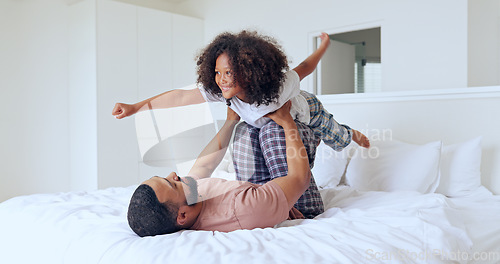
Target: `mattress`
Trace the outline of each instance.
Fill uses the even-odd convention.
[[[325,203],[325,212],[313,219],[284,221],[273,228],[234,231],[230,233],[186,230],[166,235],[140,238],[128,227],[126,213],[129,200],[136,185],[125,188],[112,188],[88,192],[76,192],[43,194],[15,197],[0,204],[0,262],[5,263],[168,263],[174,261],[184,263],[454,263],[492,263],[500,261],[500,198],[482,188],[467,197],[451,198],[436,193],[424,194],[408,191],[394,192],[358,191],[346,186],[322,189],[321,194]]]

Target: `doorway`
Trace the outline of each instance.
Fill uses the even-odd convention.
[[[377,27],[367,29],[331,34],[330,35],[331,45],[322,58],[316,72],[315,90],[316,94],[334,94],[357,93],[364,93],[377,92],[381,91],[381,74],[382,68],[381,61],[381,27]],[[319,46],[320,40],[316,39],[314,42]]]

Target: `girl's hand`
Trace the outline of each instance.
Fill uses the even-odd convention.
[[[265,116],[270,118],[279,125],[283,127],[284,127],[288,124],[295,123],[291,115],[290,116],[291,103],[292,102],[288,101],[282,107],[275,111],[266,115]]]
[[[240,116],[229,107],[227,107],[227,118],[225,119],[230,120],[236,121],[236,122],[240,120]]]
[[[319,45],[327,47],[330,45],[330,38],[328,34],[324,32],[323,31],[319,37],[321,40],[321,44]]]
[[[112,111],[112,115],[114,115],[116,119],[121,119],[125,117],[130,116],[136,113],[137,111],[136,107],[133,105],[121,103],[116,103],[115,106]]]

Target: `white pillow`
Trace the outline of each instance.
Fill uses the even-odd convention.
[[[321,142],[316,151],[316,155],[314,163],[314,166],[311,171],[316,183],[319,188],[331,188],[336,187],[339,183],[342,177],[345,172],[349,157],[349,153],[356,147],[348,147],[341,151],[336,151],[331,148],[322,141]]]
[[[358,148],[347,167],[346,174],[346,183],[356,189],[363,191],[417,191],[423,193],[430,193],[435,191],[439,182],[439,167],[441,148],[442,144],[441,141],[432,142],[424,145],[414,145],[394,140],[389,141],[372,141],[370,149]]]
[[[440,175],[441,173],[440,183],[436,191],[437,192],[451,197],[462,196],[480,187],[481,183],[480,164],[481,166],[481,141],[482,137],[477,137],[475,138],[464,142],[443,147],[441,158]]]

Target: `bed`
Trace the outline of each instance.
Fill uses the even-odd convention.
[[[168,235],[140,238],[131,231],[126,220],[126,211],[130,197],[136,186],[110,188],[96,191],[37,194],[12,198],[0,204],[0,262],[5,263],[303,263],[500,263],[500,196],[496,195],[499,191],[499,161],[500,139],[495,135],[499,127],[496,123],[500,98],[500,87],[488,87],[480,89],[368,95],[322,96],[322,101],[339,122],[344,122],[368,134],[374,145],[368,150],[359,148],[353,144],[341,152],[334,152],[323,145],[319,145],[313,173],[325,204],[325,212],[314,219],[286,221],[272,228],[234,231],[230,233],[186,230]],[[235,178],[229,154],[212,176],[229,179]],[[450,112],[464,118],[483,116],[474,120],[475,129],[464,129],[463,119],[454,120]],[[223,115],[224,108],[211,110],[216,119]],[[414,109],[425,109],[429,114]],[[422,130],[422,122],[428,125]]]

